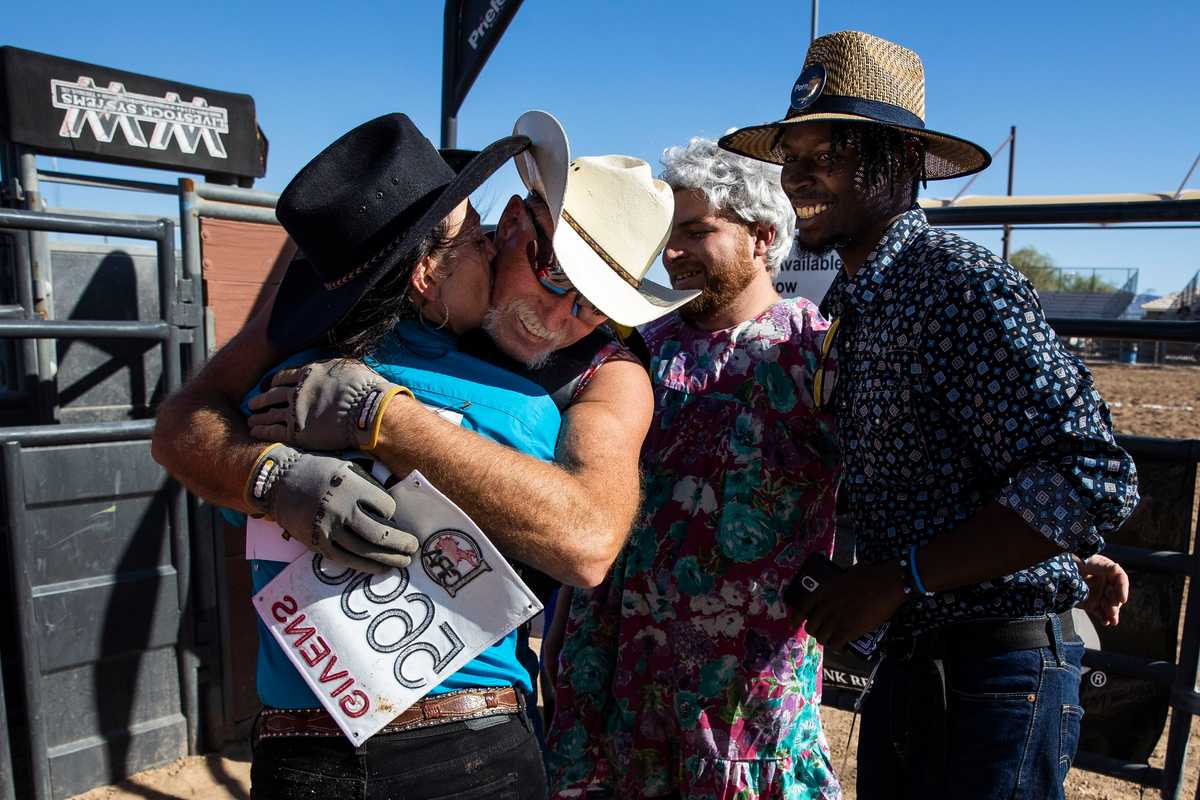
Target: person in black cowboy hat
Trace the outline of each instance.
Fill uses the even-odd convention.
[[[280,444],[250,447],[229,432],[231,413],[220,409],[269,363],[305,344],[332,342],[342,354],[368,357],[372,372],[356,361],[324,362],[301,369],[304,384],[322,383],[306,410],[291,402],[289,438],[307,449],[374,451],[388,432],[384,412],[409,401],[408,394],[457,412],[464,427],[494,440],[487,442],[419,410],[409,411],[408,426],[421,430],[427,449],[450,453],[455,464],[478,450],[494,472],[490,479],[477,481],[471,498],[448,493],[485,525],[492,538],[503,548],[566,582],[595,582],[620,545],[637,502],[636,454],[649,414],[648,382],[641,366],[625,360],[600,367],[584,390],[586,412],[566,412],[573,430],[560,454],[569,470],[543,463],[555,455],[559,416],[554,403],[536,383],[464,354],[454,338],[482,324],[488,305],[492,242],[482,237],[465,197],[504,157],[529,143],[519,136],[489,147],[456,176],[403,115],[391,115],[361,126],[330,146],[295,178],[280,198],[278,216],[301,247],[268,314],[260,315],[207,365],[199,379],[163,406],[155,439],[155,455],[199,493],[229,506],[269,516],[330,557],[369,571],[408,564],[416,542],[387,522],[389,497],[344,461]],[[346,774],[336,765],[350,747],[315,707],[315,699],[265,636],[259,659],[259,692],[269,709],[258,726],[253,774],[257,794],[292,797],[290,758],[325,777],[322,796],[337,797],[350,785],[420,797],[478,788],[491,779],[514,775],[523,797],[544,795],[544,776],[522,723],[479,732],[458,717],[479,715],[476,687],[485,687],[501,701],[487,712],[516,717],[516,693],[509,686],[531,690],[510,635],[444,683],[415,710],[446,725],[416,743],[398,730],[369,740],[371,774],[392,776],[387,782]],[[524,276],[544,295],[530,264],[537,260],[534,228],[523,205],[511,221],[520,230],[502,235],[511,272],[525,258]],[[547,524],[545,513],[566,501],[595,517],[574,528],[577,508]],[[452,769],[453,762],[485,747],[494,755],[469,772]],[[256,589],[276,575],[284,563],[260,559],[253,569]],[[560,289],[546,308],[581,306],[579,293]],[[436,782],[411,770],[411,762],[447,767]],[[620,426],[602,398],[614,392],[625,399]],[[658,237],[647,238],[649,249],[665,238],[671,211],[667,208]],[[231,485],[231,476],[248,475],[243,493]],[[419,368],[422,377],[408,391],[403,384]],[[594,483],[606,484],[592,497],[584,492]],[[311,350],[286,363],[312,361]],[[345,399],[346,374],[357,387]],[[648,190],[626,186],[635,196]]]
[[[515,401],[530,423],[528,444],[555,441],[558,413],[547,398],[531,398],[525,384],[501,370],[474,363],[453,348],[453,335],[478,327],[488,308],[493,250],[466,198],[496,169],[529,144],[523,136],[504,139],[453,169],[404,114],[391,114],[361,125],[328,147],[297,175],[282,194],[276,212],[299,247],[268,313],[257,319],[207,365],[197,384],[236,384],[225,395],[236,398],[268,362],[307,345],[335,345],[334,354],[390,356],[386,375],[395,382],[418,363],[444,373],[445,388],[462,390],[465,405],[474,400]],[[344,738],[267,632],[260,629],[257,684],[264,709],[254,728],[252,779],[256,797],[427,796],[479,789],[493,781],[519,782],[522,797],[538,798],[545,791],[540,750],[523,710],[524,669],[517,660],[515,637],[507,636],[357,750]],[[165,404],[156,433],[155,453],[197,493],[287,529],[302,554],[307,546],[340,563],[377,574],[386,566],[408,566],[418,540],[390,523],[393,498],[351,461],[318,452],[220,437],[178,406],[199,400],[191,387]],[[296,555],[278,551],[279,529],[259,521],[247,528],[247,549],[256,593]],[[370,451],[374,420],[405,388],[379,380],[379,390],[367,386],[359,408],[332,410],[348,419],[355,450]],[[214,437],[219,444],[219,470],[234,480],[219,480],[203,469],[178,468],[180,452],[209,453]],[[480,389],[456,377],[475,367]],[[441,725],[425,732],[423,719],[438,719]],[[474,771],[460,769],[466,759],[477,764]],[[497,439],[517,432],[494,430]]]
[[[839,377],[824,381],[817,400],[834,406],[845,466],[842,487],[848,506],[838,533],[855,537],[858,564],[802,599],[797,614],[818,641],[835,648],[888,622],[885,656],[863,705],[858,758],[858,797],[1059,797],[1078,738],[1081,643],[1074,633],[1069,610],[1089,593],[1077,561],[1098,551],[1139,500],[1134,462],[1114,441],[1109,414],[1085,366],[1064,349],[1043,316],[1033,285],[1010,265],[971,241],[929,226],[915,199],[922,182],[968,175],[989,165],[988,153],[970,142],[925,128],[923,67],[911,50],[864,33],[845,30],[813,41],[784,120],[733,131],[720,141],[727,150],[782,165],[781,183],[797,212],[797,242],[809,251],[837,250],[844,264],[824,300]],[[1124,597],[1105,598],[1111,617]]]

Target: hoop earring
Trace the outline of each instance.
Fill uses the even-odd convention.
[[[449,315],[448,308],[445,302],[439,298],[438,302],[443,306],[443,320],[437,326],[433,326],[426,318],[423,313],[418,312],[418,321],[426,330],[433,331],[440,331],[448,325]]]
[[[449,312],[447,304],[439,297],[439,301],[443,308],[443,320],[437,327],[438,330],[447,327],[449,320]]]

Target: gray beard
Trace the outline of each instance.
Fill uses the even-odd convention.
[[[529,359],[523,361],[524,365],[531,371],[536,371],[541,369],[547,365],[553,359],[554,351],[548,350],[535,355]]]
[[[512,356],[500,346],[499,339],[497,334],[503,316],[500,310],[495,307],[490,307],[486,313],[481,326],[502,351],[511,358]],[[513,359],[522,362],[529,371],[536,371],[546,366],[552,358],[555,352],[552,348],[533,355],[528,359]]]

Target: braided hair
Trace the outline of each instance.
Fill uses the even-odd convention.
[[[848,148],[856,149],[859,159],[854,178],[854,188],[862,194],[885,189],[892,198],[905,183],[910,186],[911,200],[915,202],[920,188],[926,184],[925,163],[925,144],[920,138],[901,130],[881,124],[836,121],[831,124],[831,142],[835,153]]]

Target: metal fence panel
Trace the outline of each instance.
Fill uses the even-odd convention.
[[[1085,674],[1080,697],[1086,711],[1080,738],[1080,749],[1097,755],[1114,756],[1128,762],[1146,762],[1157,744],[1166,722],[1171,686],[1146,676],[1122,674],[1116,670],[1094,669]],[[1174,452],[1141,439],[1120,439],[1137,464],[1142,501],[1135,515],[1116,532],[1106,537],[1110,546],[1131,546],[1152,551],[1188,552],[1191,539],[1191,513],[1195,500],[1196,462],[1186,447]],[[1120,626],[1097,628],[1102,653],[1135,654],[1143,658],[1171,662],[1175,661],[1182,608],[1185,575],[1151,570],[1123,561],[1134,587],[1131,602],[1122,610]]]
[[[58,425],[1,428],[10,588],[15,599],[4,645],[17,653],[20,698],[8,697],[8,720],[15,743],[18,796],[61,799],[195,751],[198,721],[197,681],[190,590],[191,551],[183,492],[151,458],[148,438],[152,408],[163,393],[178,385],[188,312],[178,305],[179,276],[170,222],[92,220],[55,214],[24,214],[0,208],[0,227],[71,231],[150,239],[155,248],[64,246],[55,248],[56,322],[0,319],[0,337],[58,337],[59,368],[52,403]]]
[[[181,712],[177,656],[171,644],[157,649],[134,651],[93,664],[48,674],[44,679],[45,724],[47,731],[48,759],[54,797],[67,797],[89,790],[101,782],[114,781],[140,765],[161,765],[187,754],[186,720]]]
[[[116,420],[151,416],[151,409],[161,397],[162,360],[160,347],[156,341],[107,338],[58,340],[56,348],[58,365],[57,387],[60,422]],[[158,298],[156,254],[152,248],[120,246],[102,247],[52,242],[54,316],[55,320],[122,320],[157,322],[162,319]]]
[[[184,635],[187,609],[181,609],[174,554],[167,536],[171,487],[150,457],[147,441],[23,449],[15,445],[20,481],[6,500],[22,504],[11,532],[22,628],[33,664],[27,671],[38,686],[25,700],[40,713],[27,715],[43,744],[33,752],[34,762],[44,758],[50,797],[61,798],[187,754],[189,743],[177,646]]]

